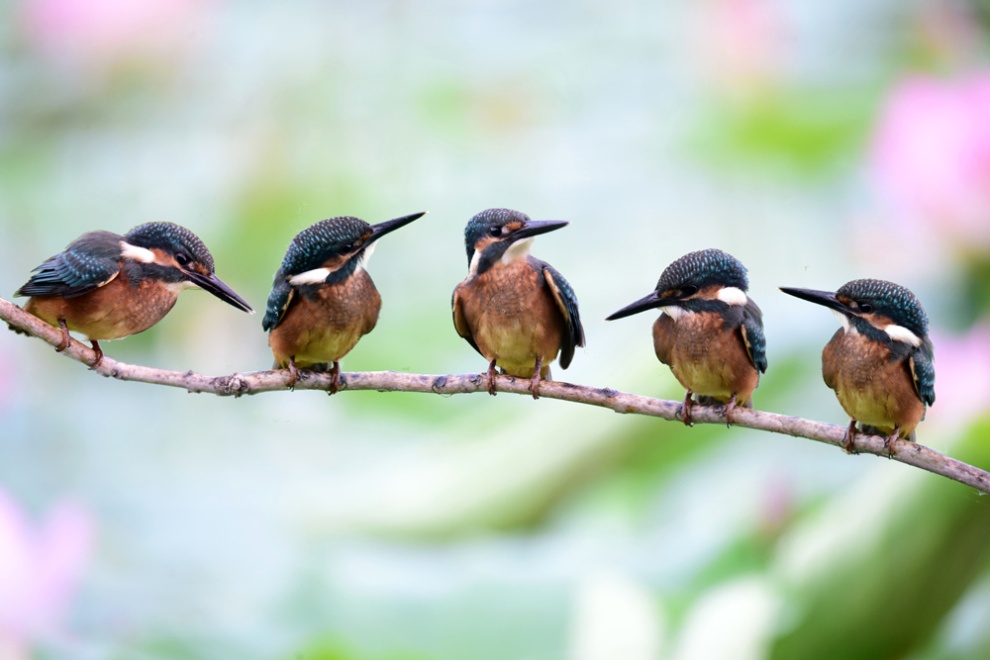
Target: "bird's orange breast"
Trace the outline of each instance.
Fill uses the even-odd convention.
[[[269,335],[269,343],[279,367],[287,367],[292,357],[300,368],[338,361],[354,348],[360,338],[373,330],[377,322],[381,306],[381,298],[371,279],[363,269],[359,269],[342,283],[314,288],[312,297],[296,291],[283,317]]]
[[[711,397],[723,402],[728,402],[734,394],[738,405],[744,405],[748,402],[759,381],[758,372],[751,362],[737,328],[727,328],[721,316],[715,313],[683,313],[677,321],[666,314],[661,314],[653,326],[654,348],[659,361],[669,366],[674,375],[683,387],[699,395]]]
[[[25,304],[25,310],[53,325],[58,325],[59,319],[64,319],[69,330],[82,333],[92,340],[118,339],[144,331],[159,322],[173,307],[178,295],[178,287],[171,287],[157,280],[146,280],[133,284],[125,275],[119,275],[107,284],[81,296],[68,299],[56,296],[34,296]]]
[[[925,407],[916,390],[905,358],[897,359],[887,346],[855,332],[848,332],[840,328],[825,347],[822,354],[823,376],[827,385],[835,391],[840,404],[849,416],[863,424],[873,426],[888,434],[898,427],[902,436],[908,437],[924,417]]]
[[[497,264],[481,275],[475,275],[459,285],[457,294],[461,304],[464,318],[481,353],[511,375],[519,377],[532,377],[537,357],[541,357],[545,376],[551,362],[557,357],[565,330],[565,321],[542,275],[524,260],[520,259],[506,264]]]

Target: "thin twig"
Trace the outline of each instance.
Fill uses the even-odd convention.
[[[289,370],[262,371],[211,377],[190,371],[180,372],[127,364],[105,355],[96,372],[106,377],[186,389],[190,392],[236,397],[288,389]],[[445,394],[487,393],[485,374],[451,375],[429,375],[392,372],[340,373],[340,391],[375,390]],[[681,403],[620,392],[609,388],[596,388],[555,381],[541,381],[539,392],[541,397],[607,408],[619,413],[647,415],[680,422]],[[842,447],[845,443],[846,427],[751,409],[736,408],[733,413],[733,425],[741,427],[804,438]],[[990,473],[913,442],[900,441],[892,445],[892,459],[949,478],[990,495]],[[15,327],[56,347],[61,341],[60,331],[0,297],[0,319]],[[882,436],[856,434],[854,451],[888,457]],[[497,381],[497,391],[530,396],[530,380],[499,375]],[[328,390],[332,381],[328,374],[304,372],[305,377],[298,380],[294,390]],[[695,406],[693,416],[694,423],[726,423],[723,406]],[[88,365],[94,361],[96,354],[87,346],[75,340],[62,352],[65,356]]]

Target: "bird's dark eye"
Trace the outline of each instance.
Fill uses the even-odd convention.
[[[175,259],[177,263],[181,266],[186,266],[191,260],[189,256],[184,252],[180,251],[175,254]]]
[[[493,225],[489,227],[489,234],[494,237],[498,237],[502,235],[502,227]]]
[[[697,293],[699,287],[692,285],[688,285],[681,287],[681,293],[682,297],[688,297]]]
[[[874,311],[873,306],[869,303],[864,302],[858,304],[858,308],[860,312],[865,313],[870,313]]]

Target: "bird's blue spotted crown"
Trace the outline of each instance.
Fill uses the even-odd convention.
[[[282,264],[283,273],[296,274],[320,267],[331,257],[348,251],[354,244],[373,231],[372,226],[357,217],[343,216],[323,220],[314,224],[301,232],[292,240]]]
[[[928,320],[925,312],[916,296],[905,287],[888,281],[873,279],[861,279],[848,282],[836,291],[836,297],[855,301],[859,305],[866,303],[871,304],[875,312],[888,317],[895,323],[907,328],[919,337],[927,336]]]
[[[201,239],[188,229],[177,224],[166,222],[152,222],[140,225],[130,230],[123,238],[130,244],[146,248],[160,248],[173,255],[179,252],[186,252],[191,259],[207,268],[209,273],[213,273],[215,269],[213,257]]]
[[[747,269],[736,258],[721,250],[712,248],[689,253],[670,264],[662,273],[657,285],[657,292],[680,289],[688,285],[694,286],[700,289],[716,284],[726,287],[735,287],[743,291],[748,291]]]
[[[501,226],[514,221],[524,223],[531,221],[527,214],[514,210],[502,208],[493,208],[480,212],[471,218],[465,228],[465,245],[469,263],[473,257],[475,245],[479,238],[487,234],[490,226]]]

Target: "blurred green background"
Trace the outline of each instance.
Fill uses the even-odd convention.
[[[829,313],[778,293],[778,285],[832,289],[858,276],[895,280],[916,292],[929,312],[936,349],[937,401],[918,433],[920,442],[985,468],[990,467],[990,10],[985,2],[761,0],[550,2],[225,2],[221,0],[24,0],[0,5],[0,294],[8,299],[35,266],[83,232],[167,219],[193,229],[213,251],[219,275],[260,310],[289,239],[316,220],[352,214],[373,223],[425,209],[430,215],[382,241],[368,267],[384,299],[380,325],[343,360],[344,371],[393,370],[440,374],[482,371],[485,362],[455,333],[450,318],[450,292],[467,271],[462,227],[479,210],[501,205],[572,225],[537,241],[533,252],[562,271],[578,292],[588,342],[558,379],[678,400],[684,393],[652,354],[649,314],[606,325],[604,316],[651,290],[665,265],[690,250],[720,246],[749,266],[752,297],[764,308],[770,367],[754,399],[758,408],[840,423],[849,421],[820,377],[820,350],[838,325]],[[0,658],[285,658],[313,660],[990,657],[990,499],[950,481],[892,462],[791,438],[716,426],[698,428],[528,397],[294,392],[228,399],[101,379],[37,341],[0,331]],[[166,320],[143,334],[103,345],[109,355],[128,362],[217,375],[268,368],[272,360],[259,321],[200,293],[186,293]]]

